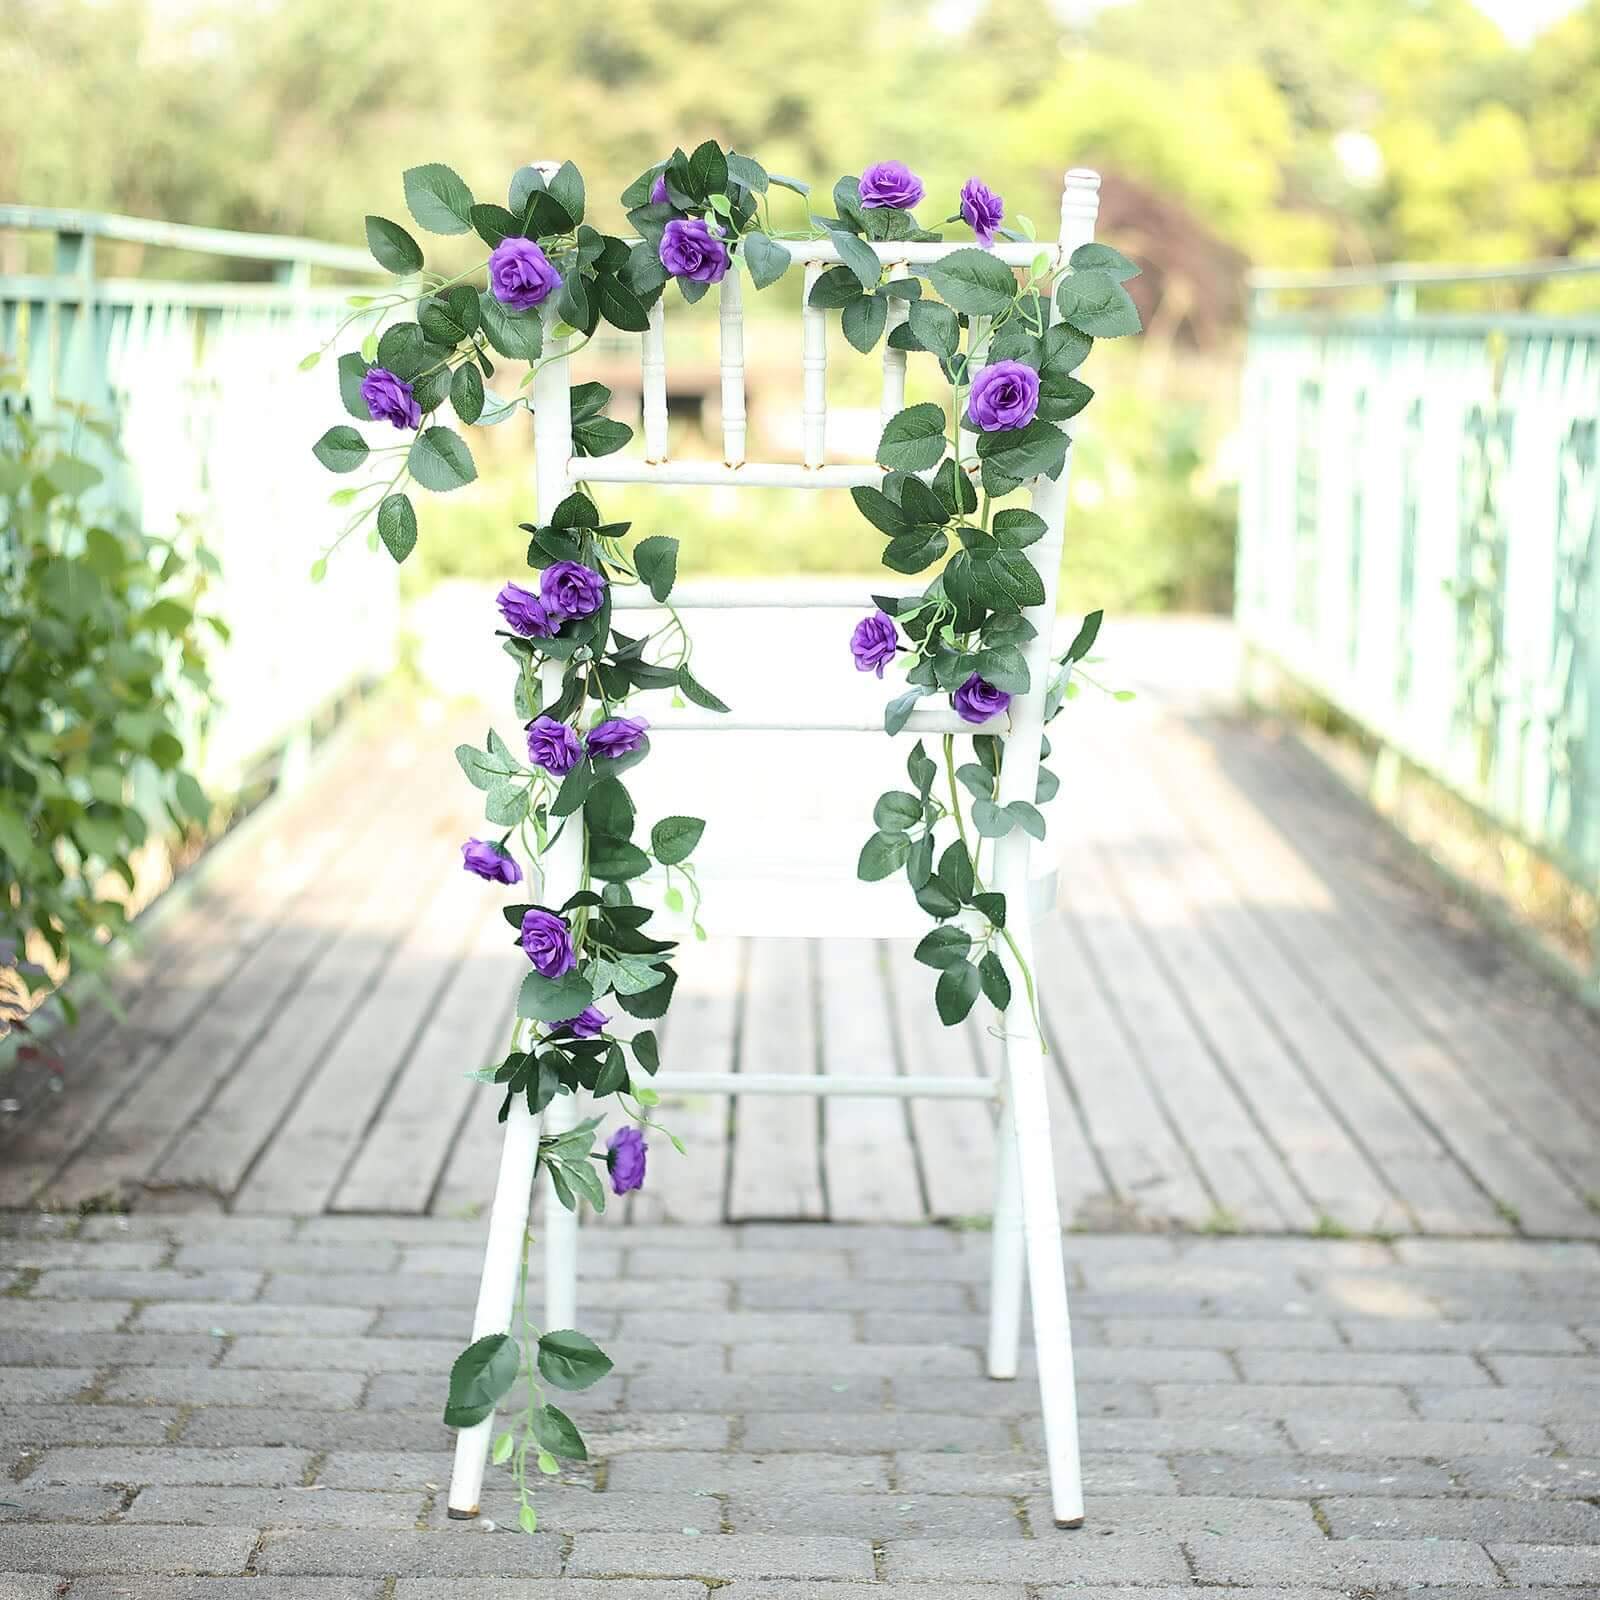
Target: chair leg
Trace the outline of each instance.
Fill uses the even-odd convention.
[[[473,1326],[472,1340],[510,1331],[531,1202],[537,1150],[537,1128],[524,1096],[517,1096],[509,1108]],[[458,1431],[448,1502],[448,1516],[466,1520],[478,1515],[481,1490],[495,1419],[492,1415],[476,1426]]]
[[[1018,1371],[1025,1246],[1017,1140],[1009,1094],[1002,1101],[995,1134],[995,1183],[991,1247],[990,1302],[987,1368],[990,1379],[1013,1380]]]
[[[576,1290],[578,1231],[578,1215],[564,1207],[556,1195],[547,1172],[544,1179],[544,1205],[541,1229],[544,1247],[545,1297],[543,1331],[573,1329],[576,1319]],[[567,1131],[579,1120],[575,1095],[556,1095],[545,1111],[544,1131],[553,1135]]]
[[[1044,1059],[1032,1034],[1017,1032],[1007,1042],[1008,1079],[1015,1131],[1035,1346],[1053,1513],[1058,1528],[1081,1527],[1084,1515],[1073,1360],[1059,1209],[1044,1076]]]

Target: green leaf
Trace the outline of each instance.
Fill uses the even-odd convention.
[[[944,554],[949,544],[948,536],[940,529],[929,530],[920,528],[912,533],[900,536],[890,541],[882,555],[883,564],[892,570],[907,574],[914,574],[924,570]]]
[[[1008,803],[1004,810],[1030,835],[1037,840],[1043,840],[1046,835],[1046,825],[1042,815],[1032,803],[1021,800],[1015,800]]]
[[[430,232],[447,236],[471,231],[473,198],[465,183],[450,167],[440,164],[428,164],[408,169],[402,176],[407,207],[419,225]]]
[[[480,319],[478,292],[466,285],[455,285],[441,294],[421,301],[418,312],[418,322],[426,339],[432,343],[447,349],[455,347],[477,329]]]
[[[413,478],[424,487],[437,492],[446,492],[465,485],[476,478],[477,472],[471,453],[464,440],[451,429],[444,426],[433,426],[421,433],[414,442],[408,456],[408,468]]]
[[[870,293],[878,284],[882,276],[883,264],[871,246],[853,233],[837,232],[832,235],[831,241],[840,254],[842,264],[850,269],[864,290]]]
[[[923,402],[900,411],[884,426],[877,453],[877,461],[887,468],[911,472],[926,470],[938,464],[944,454],[946,418],[942,407],[930,402]]]
[[[799,179],[775,173],[768,173],[770,183],[780,186],[802,197],[808,196],[810,192],[810,185]]]
[[[818,277],[811,288],[808,303],[813,309],[829,309],[842,308],[861,298],[864,292],[856,275],[849,267],[841,265],[830,268]]]
[[[491,1461],[497,1465],[504,1464],[512,1455],[515,1445],[515,1437],[509,1430],[496,1436],[491,1453]]]
[[[920,796],[926,801],[936,778],[938,769],[935,761],[926,754],[922,741],[918,739],[907,757],[907,771],[909,779],[916,787]]]
[[[380,505],[376,519],[379,536],[396,563],[402,563],[415,547],[418,534],[417,520],[409,498],[403,492],[386,496]]]
[[[520,1368],[520,1346],[506,1333],[496,1333],[476,1341],[464,1350],[452,1365],[444,1421],[447,1426],[459,1428],[474,1426],[493,1413],[496,1404],[515,1384]]]
[[[597,457],[610,454],[624,447],[633,436],[630,425],[605,417],[597,417],[573,426],[573,440],[579,456]]]
[[[582,1390],[601,1380],[612,1370],[613,1363],[590,1338],[572,1329],[544,1333],[539,1339],[536,1357],[538,1368],[546,1380],[555,1387],[568,1391]]]
[[[583,221],[585,212],[585,189],[584,182],[576,166],[570,161],[566,161],[547,181],[547,192],[565,211],[574,229]]]
[[[584,823],[591,834],[605,835],[618,840],[627,840],[631,835],[635,821],[634,805],[626,787],[610,773],[600,777],[589,787],[583,803]]]
[[[1017,284],[1012,270],[988,252],[977,248],[968,248],[953,252],[928,266],[926,275],[941,299],[954,310],[971,315],[996,315],[1008,309],[1016,294]]]
[[[675,865],[686,859],[698,845],[705,828],[705,823],[702,819],[680,816],[669,816],[658,821],[651,831],[651,852],[661,865]]]
[[[606,882],[623,882],[645,875],[651,868],[650,859],[642,849],[628,841],[601,836],[590,840],[589,868],[593,877]]]
[[[762,232],[751,232],[742,238],[740,249],[756,289],[763,289],[778,281],[786,272],[792,261],[792,255],[786,246]]]
[[[507,238],[519,235],[521,227],[521,216],[497,205],[480,203],[472,206],[469,215],[473,227],[481,239],[493,249]]]
[[[730,712],[730,707],[696,680],[685,663],[678,668],[678,685],[682,693],[693,703],[713,712],[726,713]]]
[[[434,363],[437,358],[430,350],[419,325],[412,321],[395,323],[383,332],[376,350],[376,364],[389,370],[399,377],[408,381],[415,379],[420,372]]]
[[[1104,615],[1103,610],[1098,609],[1086,615],[1082,624],[1073,639],[1063,659],[1067,662],[1076,662],[1084,659],[1093,647],[1098,636]]]
[[[629,1043],[635,1057],[643,1069],[653,1075],[658,1071],[660,1063],[659,1048],[655,1033],[651,1030],[645,1029],[635,1034]]]
[[[960,327],[956,314],[947,306],[934,301],[916,300],[908,308],[908,319],[910,327],[918,342],[923,348],[946,360],[952,360],[960,348]]]
[[[1048,529],[1045,520],[1032,511],[1020,508],[1009,508],[994,513],[991,526],[994,536],[999,544],[1005,549],[1022,549],[1038,541]]]
[[[326,431],[313,447],[313,454],[324,467],[336,473],[347,473],[358,469],[366,460],[369,452],[366,442],[354,428],[347,425],[338,425]]]
[[[660,603],[666,600],[675,582],[679,541],[671,536],[654,535],[638,541],[633,552],[634,564],[639,576],[648,587],[653,598]]]
[[[530,1414],[530,1428],[539,1446],[553,1456],[574,1460],[587,1460],[587,1450],[578,1429],[567,1416],[554,1406],[546,1404]]]
[[[1053,424],[1036,417],[1023,428],[978,434],[977,452],[984,465],[985,486],[992,492],[1005,492],[1034,477],[1058,474],[1065,460],[1069,442],[1067,436]]]
[[[997,928],[1004,928],[1006,915],[1005,896],[1000,892],[988,891],[974,895],[972,904]]]
[[[729,169],[726,157],[718,144],[711,139],[700,144],[689,156],[687,170],[691,191],[698,199],[705,200],[712,194],[725,192],[728,183]]]
[[[469,361],[462,364],[455,370],[450,387],[450,400],[459,420],[466,425],[474,424],[481,416],[484,404],[484,389],[482,379],[477,368]]]
[[[893,502],[879,489],[866,486],[856,486],[850,492],[858,509],[866,519],[881,531],[893,537],[903,534],[908,531],[911,524],[898,505]]]
[[[972,821],[978,832],[987,838],[1000,838],[1011,832],[1015,824],[1013,816],[990,800],[980,798],[974,800],[972,808]]]
[[[1009,1006],[1012,995],[1012,988],[1001,959],[995,951],[991,950],[984,955],[979,964],[980,981],[983,994],[997,1010],[1003,1011]]]
[[[874,808],[873,819],[878,829],[888,832],[908,829],[922,820],[923,802],[916,796],[906,792],[897,790],[887,792],[880,796]]]
[[[899,733],[904,727],[916,705],[925,691],[919,688],[913,688],[890,701],[885,708],[885,731],[892,736]]]
[[[1092,269],[1074,272],[1059,283],[1056,294],[1057,307],[1063,320],[1084,334],[1099,338],[1116,337],[1139,333],[1142,325],[1137,309],[1127,291],[1112,273],[1104,270]]]
[[[911,847],[909,836],[901,831],[886,832],[880,831],[872,836],[863,847],[858,860],[857,875],[863,881],[878,881],[893,875],[904,866]]]
[[[528,972],[519,991],[516,1015],[529,1019],[550,1022],[563,1021],[579,1014],[594,1001],[593,989],[587,980],[575,970],[557,979],[550,979],[537,972]]]
[[[980,993],[981,981],[978,969],[965,959],[943,968],[935,990],[936,1009],[942,1022],[947,1026],[957,1025],[969,1014]]]
[[[887,320],[887,302],[873,294],[852,301],[844,307],[841,316],[841,328],[848,342],[861,353],[870,353],[882,336]]]
[[[484,333],[495,350],[509,359],[531,363],[539,359],[542,352],[542,321],[536,312],[516,313],[504,306],[487,291],[481,291],[479,299],[480,321]]]
[[[464,774],[472,785],[479,790],[487,791],[506,776],[499,763],[493,760],[485,753],[468,744],[463,743],[455,747],[454,754]]]
[[[1103,243],[1091,242],[1079,246],[1070,254],[1069,265],[1076,272],[1094,269],[1104,270],[1120,282],[1139,275],[1141,269],[1122,253]]]
[[[947,925],[933,929],[921,939],[914,951],[915,959],[931,968],[942,969],[965,960],[971,945],[970,935],[958,927]]]
[[[407,276],[420,270],[424,261],[423,252],[409,232],[398,224],[378,215],[368,215],[365,219],[366,238],[370,252],[381,267],[395,276]]]
[[[919,906],[932,917],[941,920],[955,916],[960,911],[960,902],[938,877],[930,877],[916,893],[915,897]]]
[[[347,411],[359,420],[372,421],[370,410],[361,392],[361,384],[372,365],[358,352],[349,352],[340,357],[337,366],[341,399]]]
[[[1029,668],[1021,652],[1015,645],[1002,645],[980,651],[976,669],[982,678],[997,688],[1014,695],[1025,694],[1030,686]]]
[[[766,193],[770,178],[759,162],[745,155],[731,152],[725,158],[730,179],[755,193]]]
[[[940,859],[938,875],[958,903],[964,903],[971,898],[975,885],[975,874],[973,864],[965,844],[959,838],[947,847]]]

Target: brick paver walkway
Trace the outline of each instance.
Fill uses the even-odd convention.
[[[1059,1600],[1066,1595],[1155,1600],[1203,1590],[1292,1597],[1381,1595],[1427,1585],[1457,1600],[1529,1586],[1600,1594],[1600,1257],[1593,1243],[1074,1235],[1070,1240],[1089,1502],[1086,1530],[1060,1534],[1048,1522],[1033,1387],[988,1383],[980,1367],[986,1236],[938,1229],[786,1225],[589,1232],[581,1321],[617,1357],[618,1373],[577,1402],[597,1460],[541,1497],[547,1533],[510,1532],[506,1481],[491,1479],[482,1523],[449,1523],[442,1513],[449,1437],[439,1422],[443,1374],[461,1339],[474,1292],[483,1223],[426,1218],[137,1216],[0,1220],[0,1563],[0,1600],[700,1600]]]

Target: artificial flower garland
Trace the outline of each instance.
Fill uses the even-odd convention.
[[[791,265],[785,239],[830,237],[842,260],[813,284],[811,306],[839,309],[845,338],[866,353],[884,336],[894,300],[908,313],[887,336],[893,348],[933,354],[952,390],[952,405],[914,404],[889,420],[878,446],[883,486],[851,491],[863,516],[888,538],[883,564],[904,575],[945,563],[918,596],[880,597],[849,639],[856,666],[879,676],[900,653],[911,656],[907,690],[886,707],[886,730],[898,733],[920,697],[940,693],[975,727],[1001,714],[1030,681],[1020,646],[1036,634],[1024,611],[1043,602],[1043,587],[1024,551],[1047,530],[1031,510],[991,506],[1032,478],[1060,474],[1069,442],[1056,424],[1080,412],[1093,393],[1073,375],[1097,338],[1138,331],[1138,317],[1122,283],[1138,269],[1108,246],[1082,246],[1064,269],[1043,251],[1022,278],[986,251],[996,238],[1031,239],[1028,221],[1007,230],[1003,200],[975,177],[962,188],[955,214],[979,243],[890,280],[871,242],[941,240],[913,216],[926,188],[901,161],[882,161],[834,185],[834,216],[813,215],[799,234],[774,228],[768,195],[777,186],[806,197],[808,187],[710,141],[649,168],[621,196],[637,240],[602,234],[587,223],[584,182],[574,166],[518,169],[504,206],[479,202],[448,166],[413,167],[403,181],[409,213],[428,233],[479,236],[491,253],[474,270],[448,277],[428,272],[413,234],[388,218],[366,218],[367,241],[380,266],[416,287],[352,299],[351,321],[370,323],[360,351],[338,357],[339,392],[350,415],[414,435],[406,445],[376,450],[349,424],[328,429],[313,450],[331,471],[354,472],[374,457],[395,461],[391,477],[334,496],[356,511],[312,572],[319,578],[333,549],[366,520],[397,562],[416,546],[417,522],[409,486],[448,492],[477,476],[467,441],[435,417],[447,399],[461,423],[497,423],[532,405],[487,391],[498,357],[539,369],[545,337],[591,339],[600,321],[639,334],[669,280],[691,304],[733,270],[765,289]],[[661,818],[642,842],[624,772],[649,755],[648,721],[625,713],[637,693],[666,689],[714,712],[729,709],[690,672],[691,638],[670,601],[679,544],[606,521],[582,484],[542,524],[522,524],[536,587],[508,581],[496,597],[526,759],[495,734],[455,752],[494,833],[461,845],[463,869],[489,882],[542,894],[542,856],[565,828],[581,829],[581,887],[557,906],[536,899],[503,908],[527,963],[509,1053],[474,1077],[503,1086],[502,1121],[519,1095],[536,1116],[560,1093],[616,1098],[630,1119],[597,1151],[598,1116],[539,1141],[538,1160],[563,1205],[604,1207],[607,1187],[620,1196],[644,1184],[659,1052],[652,1029],[615,1036],[603,1001],[645,1022],[665,1014],[676,982],[673,941],[654,938],[629,885],[661,871],[669,910],[700,902],[691,857],[705,823],[687,815]],[[917,741],[906,764],[913,789],[880,796],[857,873],[872,881],[902,870],[935,924],[916,956],[939,971],[935,1004],[947,1025],[964,1019],[981,993],[1003,1012],[1012,992],[996,943],[1006,941],[1004,896],[983,886],[983,844],[1017,827],[1044,836],[1036,805],[995,803],[1003,751],[998,737],[976,734],[973,761],[956,767],[953,736],[942,741],[948,796],[934,797],[938,766]],[[525,1256],[515,1327],[472,1343],[453,1365],[445,1421],[456,1428],[482,1423],[523,1375],[529,1392],[522,1424],[494,1440],[493,1459],[512,1464],[524,1529],[536,1529],[527,1464],[549,1475],[587,1451],[572,1420],[545,1399],[545,1388],[583,1389],[609,1372],[611,1361],[583,1334],[527,1325]],[[590,382],[571,389],[574,454],[597,457],[623,447],[633,430],[604,416],[609,390]],[[614,585],[644,585],[670,620],[641,638],[614,625]],[[1094,612],[1056,665],[1048,710],[1058,709],[1099,628]],[[539,667],[562,662],[560,692],[547,695]],[[1058,781],[1042,768],[1036,800],[1048,801]],[[956,833],[935,861],[936,833],[949,821]],[[963,460],[963,427],[976,437],[976,464]],[[1011,943],[1035,1015],[1032,977]]]

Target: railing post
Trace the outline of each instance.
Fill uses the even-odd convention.
[[[96,383],[93,363],[95,250],[94,236],[88,232],[64,231],[55,236],[54,276],[73,284],[77,297],[55,303],[52,337],[50,399],[65,398],[82,405],[100,406],[103,398],[103,382]]]

